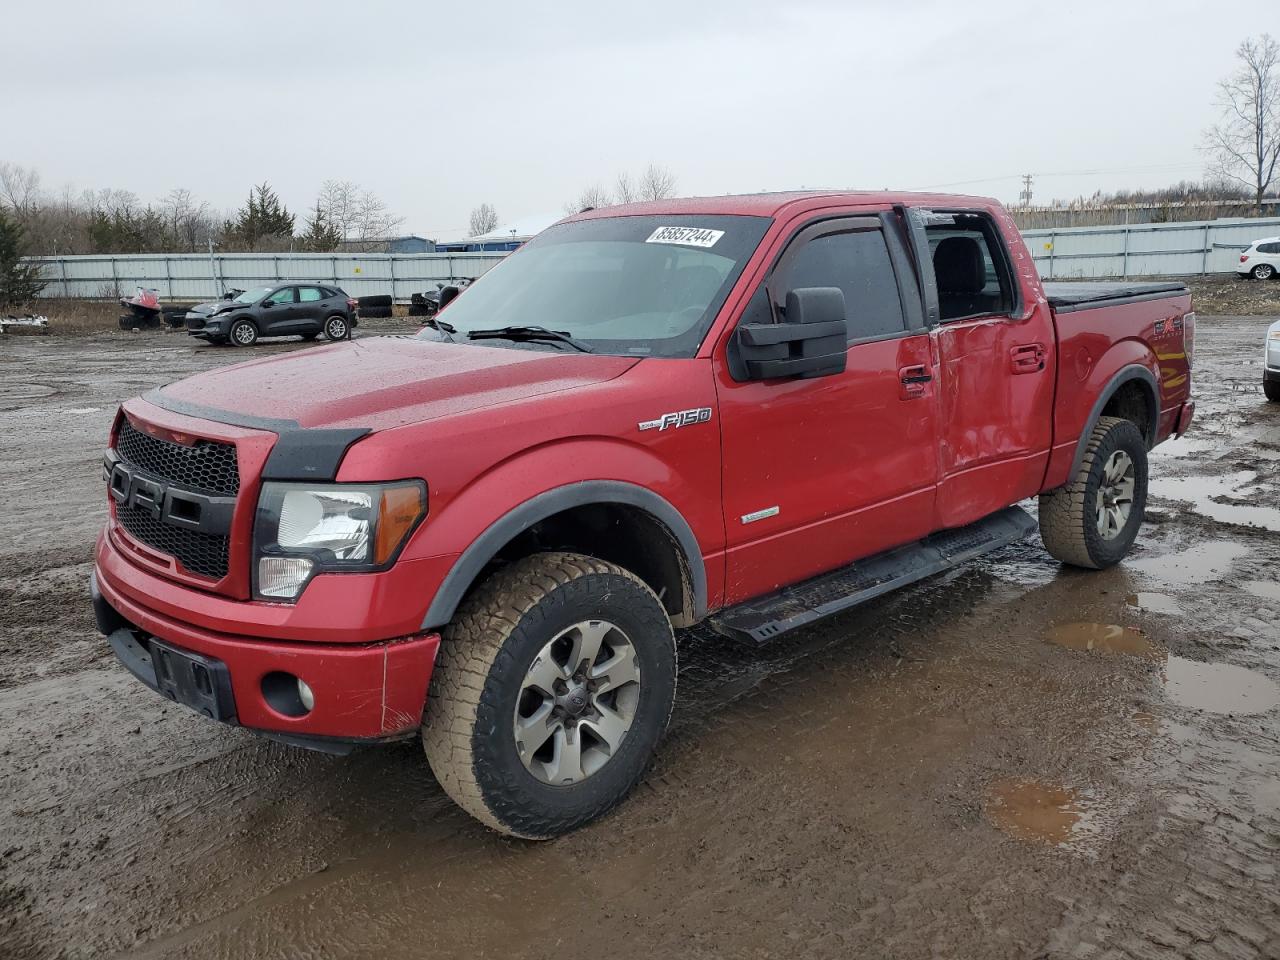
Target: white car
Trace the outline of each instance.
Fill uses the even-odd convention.
[[[1265,344],[1264,353],[1263,387],[1265,395],[1269,401],[1280,403],[1280,321],[1276,321],[1269,327]]]
[[[1256,241],[1240,255],[1240,260],[1236,272],[1243,276],[1249,276],[1259,280],[1267,280],[1280,276],[1280,236]]]

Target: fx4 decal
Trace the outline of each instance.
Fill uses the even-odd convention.
[[[656,419],[640,422],[637,427],[642,431],[657,429],[661,431],[671,428],[677,428],[707,422],[711,419],[712,411],[710,407],[705,407],[665,413]]]

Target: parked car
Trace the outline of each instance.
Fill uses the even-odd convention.
[[[1268,329],[1264,352],[1264,361],[1263,382],[1264,394],[1269,401],[1280,403],[1280,321],[1276,321]]]
[[[1257,240],[1241,254],[1237,270],[1238,274],[1260,280],[1275,279],[1280,273],[1280,237]]]
[[[358,323],[357,301],[349,297],[339,288],[325,284],[289,283],[261,287],[239,292],[235,296],[196,305],[186,314],[185,326],[189,335],[217,344],[230,343],[236,346],[251,346],[261,337],[299,335],[306,340],[313,340],[322,333],[330,340],[347,340]]]
[[[97,625],[121,661],[145,684],[209,717],[323,751],[418,737],[444,791],[486,825],[509,834],[542,839],[575,829],[617,805],[642,776],[671,713],[677,670],[674,629],[696,625],[754,646],[1029,535],[1037,521],[1014,504],[1039,494],[1039,530],[1047,551],[1065,564],[1097,570],[1127,555],[1144,520],[1150,448],[1190,427],[1194,321],[1188,289],[1178,283],[1043,285],[1012,219],[996,201],[974,197],[881,193],[789,193],[664,201],[583,212],[544,232],[482,277],[416,337],[371,338],[344,356],[301,352],[205,372],[123,403],[103,463],[111,515],[97,543],[91,589]]]

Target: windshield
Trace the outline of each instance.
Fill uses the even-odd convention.
[[[234,298],[233,302],[246,304],[255,302],[259,299],[264,297],[274,289],[273,287],[261,287],[243,292]]]
[[[473,332],[511,326],[538,326],[564,332],[590,346],[592,352],[667,357],[693,357],[727,295],[770,224],[769,218],[738,216],[661,215],[602,218],[563,224],[550,228],[480,278],[440,314],[441,322],[449,324],[457,341]],[[520,346],[544,349],[569,349],[550,340]],[[437,331],[425,330],[422,337],[439,339]],[[486,345],[505,345],[508,341],[485,339]]]

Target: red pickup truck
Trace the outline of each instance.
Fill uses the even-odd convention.
[[[103,464],[111,516],[97,543],[92,592],[98,626],[124,664],[151,688],[210,717],[296,744],[342,753],[354,745],[420,736],[439,783],[468,812],[499,831],[530,838],[553,837],[602,815],[638,782],[668,720],[676,686],[676,629],[698,624],[754,645],[1029,535],[1037,522],[1015,504],[1038,495],[1040,533],[1050,554],[1075,567],[1104,568],[1126,556],[1143,518],[1150,447],[1189,428],[1193,321],[1187,289],[1177,284],[1044,285],[1008,213],[987,198],[887,193],[786,193],[652,202],[581,213],[545,231],[451,302],[420,335],[368,338],[206,372],[122,404]]]

